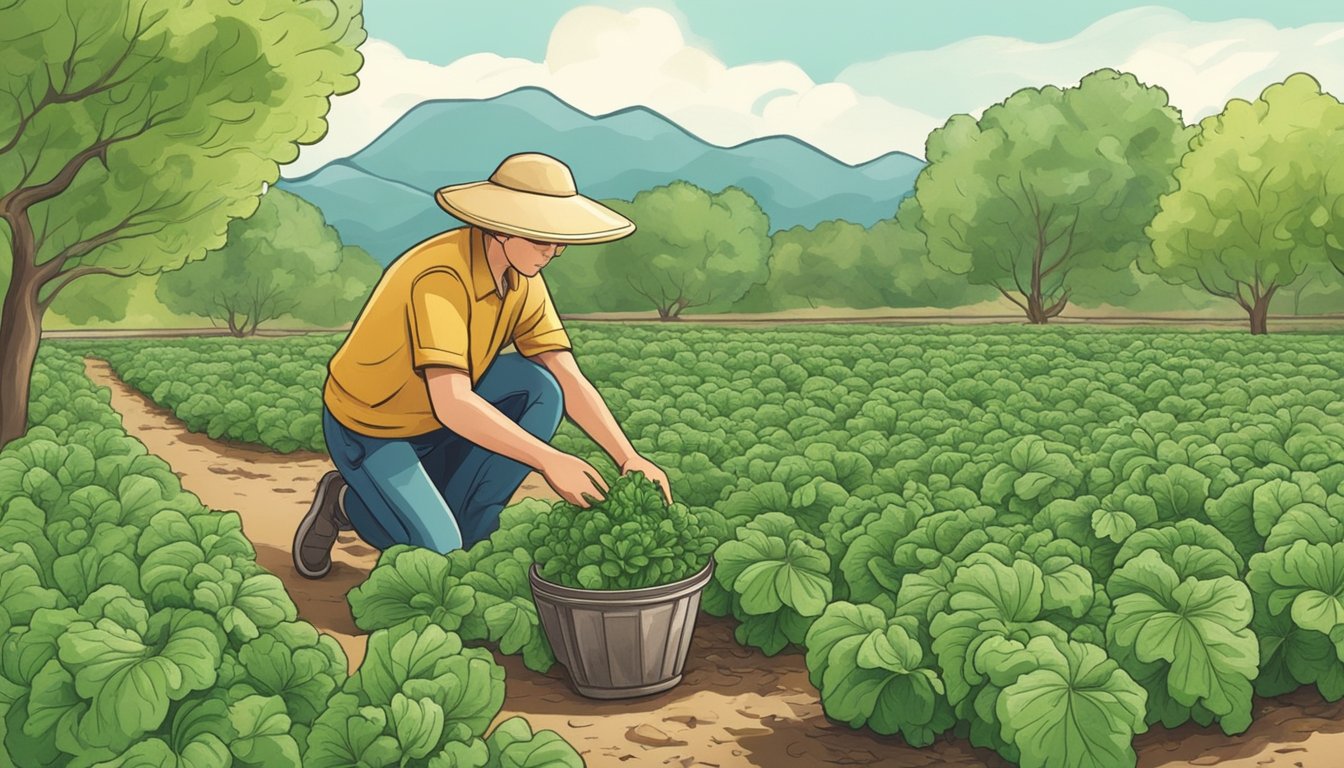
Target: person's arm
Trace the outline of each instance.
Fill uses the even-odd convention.
[[[470,375],[466,371],[450,367],[430,366],[424,369],[432,407],[438,420],[455,433],[481,447],[519,462],[537,471],[565,500],[585,508],[589,506],[584,494],[600,501],[608,489],[597,470],[583,460],[559,450],[532,435],[472,390]]]
[[[444,267],[427,271],[412,282],[407,311],[413,367],[424,372],[431,408],[438,421],[472,443],[528,466],[541,473],[546,482],[565,500],[582,507],[589,506],[583,494],[602,500],[606,487],[598,472],[581,459],[559,451],[532,436],[473,391],[469,365],[469,320],[472,300],[465,284],[454,270]]]
[[[649,460],[638,453],[622,430],[600,394],[581,370],[571,351],[566,349],[538,352],[531,357],[553,374],[562,390],[566,415],[598,444],[613,460],[623,474],[637,470],[659,485],[667,502],[673,502],[668,479],[664,471]]]

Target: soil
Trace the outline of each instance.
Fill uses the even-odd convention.
[[[595,701],[573,693],[559,664],[544,676],[525,668],[518,657],[495,654],[507,674],[507,696],[498,720],[524,714],[536,729],[551,728],[575,745],[591,768],[614,766],[735,766],[979,766],[990,768],[1009,765],[995,754],[946,736],[927,749],[913,749],[899,740],[831,722],[824,716],[801,654],[787,651],[770,658],[733,641],[733,622],[701,614],[681,684],[665,693],[627,701]],[[261,565],[281,578],[298,607],[300,616],[342,643],[353,671],[363,659],[366,638],[354,624],[344,595],[364,580],[379,554],[351,533],[342,534],[333,553],[333,571],[322,580],[306,580],[293,569],[289,552],[296,525],[307,509],[318,477],[333,467],[326,455],[310,453],[283,454],[191,433],[172,414],[121,382],[102,359],[86,358],[86,371],[94,383],[111,389],[111,406],[122,415],[125,429],[171,465],[184,487],[212,509],[238,511]],[[1225,768],[1330,768],[1344,764],[1344,702],[1326,703],[1312,690],[1304,689],[1286,696],[1255,702],[1256,720],[1247,732],[1230,738],[1215,728],[1187,726],[1172,730],[1156,727],[1135,739],[1139,767],[1218,766]],[[514,498],[557,498],[536,474],[528,476]]]
[[[283,454],[255,446],[211,438],[188,431],[179,419],[118,379],[105,360],[85,358],[86,371],[93,383],[110,388],[112,407],[122,415],[125,431],[142,441],[149,451],[168,462],[184,487],[211,509],[239,512],[244,533],[253,544],[259,564],[280,578],[297,606],[300,617],[337,639],[347,654],[352,673],[364,659],[366,636],[354,623],[346,597],[347,592],[363,582],[376,562],[380,551],[362,542],[353,532],[342,532],[332,553],[333,567],[327,576],[316,581],[299,575],[292,563],[292,542],[298,523],[311,505],[318,478],[335,467],[325,454],[301,451]],[[534,472],[525,479],[512,501],[529,497],[555,499],[560,497]]]

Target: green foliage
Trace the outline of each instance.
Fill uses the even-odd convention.
[[[827,715],[857,728],[867,723],[878,734],[901,734],[912,746],[926,746],[956,722],[937,672],[925,665],[924,652],[916,638],[914,617],[887,618],[876,606],[834,601],[813,624],[806,637],[809,677],[820,693]]]
[[[144,766],[254,766],[347,765],[360,758],[375,766],[483,765],[490,756],[482,738],[503,702],[503,672],[484,649],[464,649],[458,637],[422,617],[373,633],[367,662],[350,678],[345,654],[333,638],[302,622],[278,579],[261,569],[234,513],[209,511],[180,487],[169,468],[123,432],[103,390],[95,390],[83,375],[79,357],[49,345],[37,368],[32,412],[44,420],[0,453],[0,764]],[[521,745],[505,752],[506,765],[572,761],[573,750],[552,732],[529,733]]]
[[[798,528],[794,519],[782,512],[770,512],[759,515],[738,529],[736,539],[724,542],[715,551],[716,567],[715,580],[725,592],[731,612],[741,622],[736,633],[739,642],[760,648],[768,655],[774,655],[790,643],[802,643],[813,620],[822,613],[832,596],[830,562],[821,539]]]
[[[125,342],[99,347],[119,377],[173,412],[191,430],[216,437],[260,444],[284,454],[298,450],[327,451],[321,427],[322,389],[326,376],[326,366],[337,347],[332,337],[295,337],[257,342],[265,345],[263,353],[234,345],[230,339],[204,338],[182,341],[168,348],[158,342]]]
[[[1020,753],[1020,765],[1045,767],[1058,764],[1061,759],[1068,765],[1101,768],[1108,766],[1133,764],[1136,758],[1131,743],[1133,734],[1145,732],[1143,691],[1098,646],[1039,637],[1028,642],[1024,651],[1034,656],[1037,669],[1021,676],[1005,688],[995,705],[1004,739],[1014,744]]]
[[[581,756],[554,731],[546,730],[533,732],[526,720],[520,717],[513,717],[499,723],[486,741],[489,751],[489,759],[485,764],[485,768],[582,768],[585,764]]]
[[[254,335],[260,324],[286,315],[315,325],[331,327],[352,321],[380,276],[381,269],[371,256],[355,246],[343,246],[334,228],[326,225],[317,207],[282,189],[268,191],[251,217],[231,221],[224,246],[159,277],[156,295],[171,311],[207,316],[224,323],[236,336]]]
[[[1338,135],[1344,130],[1344,105],[1325,92],[1309,74],[1299,73],[1265,89],[1253,103],[1233,98],[1221,113],[1204,119],[1174,175],[1180,187],[1161,198],[1160,208],[1147,229],[1154,248],[1140,260],[1140,267],[1171,282],[1198,285],[1211,294],[1234,302],[1249,314],[1252,333],[1267,333],[1266,316],[1275,292],[1296,282],[1310,267],[1325,266],[1331,206],[1336,206],[1341,189],[1328,186],[1328,168],[1344,154]]]
[[[0,24],[9,32],[3,85],[16,106],[0,119],[0,198],[25,191],[13,213],[38,224],[41,254],[14,254],[40,263],[59,257],[67,274],[93,265],[119,274],[150,273],[179,265],[221,241],[228,220],[254,210],[262,182],[278,179],[278,165],[293,160],[297,143],[313,143],[324,134],[328,98],[355,89],[360,58],[355,48],[365,37],[356,3],[338,2],[322,9],[269,2],[240,4],[218,1],[190,6],[152,0],[113,4],[79,0],[10,4],[0,11]]]
[[[1174,187],[1171,174],[1186,147],[1189,132],[1161,89],[1144,85],[1130,75],[1104,69],[1085,76],[1076,88],[1022,88],[977,118],[956,114],[927,141],[928,164],[915,182],[931,261],[975,285],[992,286],[1020,307],[1032,323],[1044,323],[1061,312],[1069,301],[1097,303],[1134,290],[1124,288],[1130,265],[1148,246],[1142,230],[1155,213],[1158,196]]]
[[[574,250],[549,269],[557,296],[591,296],[597,307],[560,305],[563,311],[657,309],[661,318],[673,319],[692,306],[723,310],[742,297],[751,285],[765,281],[767,274],[767,255],[770,247],[768,219],[754,199],[740,188],[732,187],[713,193],[681,180],[638,193],[632,201],[608,200],[604,203],[633,221],[641,222],[635,233],[619,241]],[[592,285],[603,285],[605,290],[593,293]]]
[[[667,505],[657,486],[638,471],[614,479],[605,498],[585,509],[562,501],[556,503],[547,515],[536,522],[545,532],[535,556],[544,579],[570,587],[601,590],[634,589],[673,583],[694,575],[705,567],[716,541],[700,517],[680,502]]]
[[[1243,334],[1089,330],[910,328],[899,333],[850,327],[778,329],[765,340],[754,330],[576,325],[571,330],[583,362],[637,449],[669,470],[675,494],[713,545],[719,568],[701,598],[706,611],[735,618],[739,641],[765,650],[804,645],[825,707],[836,719],[922,741],[952,731],[1024,765],[1132,765],[1131,737],[1151,723],[1245,727],[1250,691],[1270,696],[1314,684],[1330,700],[1344,695],[1331,560],[1344,541],[1344,358],[1330,335],[1283,335],[1270,349]],[[20,465],[0,456],[0,484],[28,490],[8,503],[0,533],[0,594],[39,579],[33,601],[2,610],[40,638],[75,596],[101,588],[120,552],[140,564],[142,601],[154,607],[206,611],[189,580],[217,558],[251,556],[228,514],[207,530],[183,510],[143,507],[174,480],[147,467],[140,453],[112,460],[90,441],[94,461],[68,446],[28,445]],[[417,621],[521,657],[532,670],[553,664],[529,591],[527,572],[553,532],[552,504],[533,501],[506,508],[490,540],[444,557],[401,546],[385,551],[369,582],[350,594],[358,624],[375,631]],[[271,378],[308,376],[314,412],[330,337],[238,343],[154,342],[162,357],[190,351],[195,369],[220,395]],[[238,696],[281,696],[295,721],[313,717],[307,703],[344,683],[327,677],[310,692],[299,684],[298,640],[293,663],[271,672],[241,651],[294,624],[283,621],[249,642],[220,628],[224,653],[248,665],[249,684],[218,684]],[[59,587],[51,564],[81,548],[91,524],[114,546],[85,565],[72,558],[61,570],[75,592]],[[492,757],[485,739],[474,736],[421,759],[480,766]],[[106,406],[48,377],[34,385],[96,421]],[[598,447],[567,424],[554,444],[601,464]],[[64,492],[60,477],[84,477],[91,471],[109,494]],[[128,549],[112,531],[156,520]],[[45,661],[40,654],[0,649],[0,669],[12,658]],[[392,736],[385,711],[366,737]],[[34,404],[57,424],[69,413]],[[135,343],[102,345],[116,358]],[[162,393],[180,383],[163,373]],[[364,722],[356,705],[344,723]],[[1058,718],[1068,706],[1086,717]]]
[[[1170,726],[1194,717],[1204,723],[1216,716],[1226,733],[1240,733],[1251,723],[1251,683],[1258,673],[1258,646],[1255,634],[1248,628],[1252,617],[1251,595],[1245,584],[1231,574],[1205,578],[1182,574],[1165,561],[1157,550],[1150,549],[1131,559],[1113,574],[1107,588],[1114,602],[1114,612],[1107,628],[1108,648],[1121,665],[1148,689],[1148,720]]]
[[[841,220],[821,222],[811,229],[795,227],[772,234],[768,280],[753,287],[734,308],[739,311],[763,311],[817,306],[849,308],[955,306],[995,297],[993,290],[969,288],[963,278],[929,263],[924,235],[917,227],[922,212],[913,196],[902,200],[897,216],[866,227]]]

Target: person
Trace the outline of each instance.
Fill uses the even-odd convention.
[[[610,242],[632,234],[635,224],[602,204],[578,194],[570,167],[547,154],[525,153],[508,156],[487,180],[438,188],[435,197],[441,208],[468,224],[415,244],[388,267],[331,361],[324,388],[323,433],[335,469],[319,479],[312,504],[296,531],[293,547],[294,567],[306,578],[322,578],[331,569],[331,551],[340,530],[349,528],[378,550],[405,543],[445,553],[474,545],[498,528],[499,513],[532,469],[563,499],[583,508],[603,499],[609,487],[593,465],[548,444],[565,414],[611,456],[622,474],[639,470],[659,485],[668,504],[673,502],[666,473],[633,448],[598,392],[581,370],[540,271],[570,245]],[[518,352],[499,354],[509,340]]]

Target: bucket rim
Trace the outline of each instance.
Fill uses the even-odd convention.
[[[603,605],[614,604],[628,605],[670,601],[700,590],[709,582],[716,564],[712,553],[705,566],[693,575],[668,584],[633,589],[615,590],[599,590],[569,587],[547,580],[541,576],[538,564],[534,562],[529,569],[529,578],[534,594],[567,603],[599,604]]]

